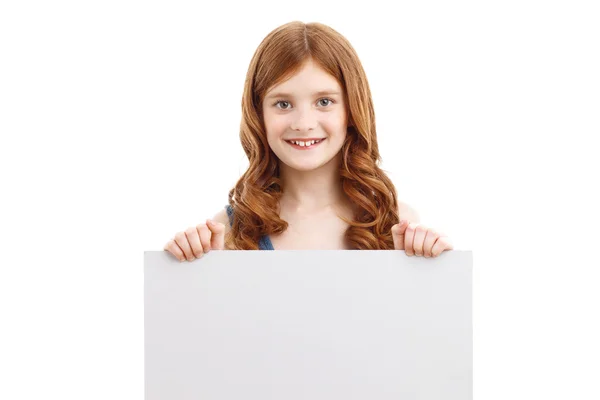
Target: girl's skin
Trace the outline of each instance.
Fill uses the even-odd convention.
[[[268,144],[279,160],[283,192],[279,206],[279,216],[290,224],[283,234],[270,236],[273,247],[278,250],[291,249],[301,250],[316,249],[350,249],[344,238],[348,225],[337,216],[341,215],[352,220],[353,209],[340,184],[339,166],[341,161],[341,151],[347,129],[347,114],[343,90],[337,80],[309,59],[298,72],[289,79],[269,89],[265,96],[262,106]],[[418,223],[418,214],[407,204],[399,202],[400,222],[392,227],[392,231],[395,249],[402,250],[409,256],[436,257],[444,251],[454,249],[448,238]],[[209,251],[224,249],[224,236],[230,228],[227,214],[224,209],[210,220],[179,233],[166,244],[164,248],[181,261],[200,258]],[[287,141],[321,139],[321,143],[310,149],[297,149]]]

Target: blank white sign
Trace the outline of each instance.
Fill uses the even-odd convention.
[[[446,251],[436,258],[409,257],[402,251],[278,251],[213,251],[196,261],[181,263],[165,251],[145,251],[145,400],[262,400],[373,399],[472,400],[472,253],[468,251]]]

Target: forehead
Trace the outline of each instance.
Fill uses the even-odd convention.
[[[300,69],[287,79],[270,88],[267,92],[265,98],[276,97],[282,95],[309,96],[327,94],[337,94],[341,95],[342,89],[336,78],[323,69],[317,64],[311,61],[307,61]]]

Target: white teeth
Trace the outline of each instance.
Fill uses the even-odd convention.
[[[312,145],[316,143],[318,143],[322,140],[314,140],[305,142],[301,141],[293,141],[291,142],[299,146],[303,147]]]

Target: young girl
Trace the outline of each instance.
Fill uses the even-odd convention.
[[[453,250],[449,238],[418,224],[418,215],[410,206],[398,201],[394,185],[378,165],[381,161],[377,141],[374,111],[368,81],[357,54],[346,38],[328,26],[318,23],[304,23],[295,21],[276,28],[260,44],[251,61],[247,74],[243,96],[240,137],[243,148],[249,160],[249,167],[229,193],[229,205],[205,223],[178,233],[165,245],[165,249],[182,261],[201,257],[210,250],[235,249],[253,250],[364,249],[402,249],[410,256],[436,257],[445,250]]]

